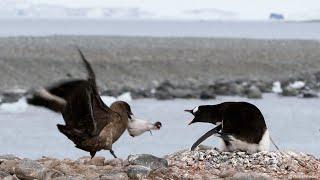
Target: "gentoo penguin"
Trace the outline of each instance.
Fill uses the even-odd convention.
[[[160,122],[153,123],[143,120],[137,119],[134,117],[129,104],[123,101],[117,101],[111,104],[110,108],[104,104],[98,92],[95,75],[90,63],[86,59],[80,49],[77,49],[88,72],[88,76],[87,80],[75,80],[57,84],[47,89],[42,89],[35,95],[28,98],[28,103],[46,107],[57,112],[61,112],[66,125],[57,124],[57,126],[60,132],[73,141],[77,148],[90,152],[91,157],[93,158],[98,150],[109,150],[112,155],[116,158],[116,156],[112,148],[112,144],[117,141],[126,129],[132,137],[137,136],[147,131],[155,130],[159,130],[162,125]]]
[[[252,104],[245,102],[225,102],[220,104],[214,105],[204,105],[196,107],[191,110],[186,110],[184,111],[189,112],[195,117],[188,125],[198,122],[211,123],[218,126],[209,131],[197,140],[192,146],[191,150],[193,150],[202,142],[209,137],[214,134],[222,139],[222,151],[233,151],[237,150],[246,151],[250,153],[269,150],[269,134],[264,118],[262,114],[258,108]]]

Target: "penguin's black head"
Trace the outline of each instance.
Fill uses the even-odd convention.
[[[194,123],[197,122],[201,122],[208,123],[217,124],[218,120],[217,115],[218,114],[215,106],[213,105],[204,105],[196,107],[191,110],[186,110],[184,111],[191,113],[193,116],[194,114],[194,118],[189,124],[189,125]]]

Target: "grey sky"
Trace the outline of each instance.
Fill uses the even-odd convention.
[[[236,13],[236,16],[241,19],[265,19],[272,12],[282,13],[283,14],[290,19],[305,19],[320,18],[320,0],[196,0],[198,1],[192,0],[53,0],[8,0],[6,1],[22,2],[26,2],[34,4],[44,4],[61,5],[71,7],[100,7],[127,8],[136,7],[147,11],[154,12],[161,17],[179,17],[181,13],[192,9],[213,9],[222,10],[228,12]]]

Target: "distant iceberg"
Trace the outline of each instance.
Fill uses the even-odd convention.
[[[284,20],[284,15],[279,13],[271,13],[269,17],[270,20]]]

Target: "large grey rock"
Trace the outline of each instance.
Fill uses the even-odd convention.
[[[35,161],[28,159],[22,159],[22,160],[18,162],[17,166],[14,170],[14,172],[17,176],[19,178],[28,180],[28,179],[32,180],[33,179],[50,179],[55,178],[61,176],[65,175],[64,174],[60,172],[54,170],[50,170],[46,168],[39,163]]]
[[[156,99],[160,100],[164,100],[173,99],[173,96],[170,95],[168,91],[156,91],[155,95],[154,93]]]
[[[303,90],[300,95],[302,98],[314,98],[318,97],[318,96],[317,92],[316,92],[312,90]]]
[[[230,86],[230,93],[233,95],[243,95],[245,93],[245,89],[246,89],[244,85],[242,84],[235,83],[231,83]]]
[[[213,85],[211,85],[207,88],[210,90],[211,89],[213,90],[215,94],[220,95],[231,95],[230,89],[230,85],[229,82],[224,81],[220,82],[219,81],[217,82]]]
[[[196,90],[189,86],[177,86],[173,85],[170,81],[165,81],[155,88],[154,92],[154,96],[155,98],[165,100],[163,99],[181,98],[195,98],[199,96],[199,94]],[[151,92],[150,96],[152,94]]]
[[[127,174],[130,179],[143,179],[147,177],[150,173],[151,169],[147,167],[139,165],[131,165],[128,167]]]
[[[11,175],[7,172],[1,171],[0,169],[0,179],[2,179],[8,176],[9,176]]]
[[[105,158],[101,156],[97,156],[93,158],[88,161],[88,164],[93,165],[99,166],[103,166],[104,164]]]
[[[18,90],[16,91],[14,90],[10,91],[0,92],[1,96],[0,101],[0,103],[10,103],[17,102],[24,94],[25,96],[26,91],[20,90],[22,91]]]
[[[115,166],[113,167],[118,167],[122,166],[124,162],[123,161],[122,159],[118,158],[115,158],[111,159],[105,160],[104,164],[106,165]]]
[[[132,165],[141,165],[149,168],[153,170],[153,169],[164,168],[168,167],[168,163],[167,160],[163,159],[164,158],[159,158],[155,156],[147,154],[140,154],[136,155],[130,155],[128,158],[128,162]]]
[[[88,156],[82,156],[84,157],[79,157],[81,158],[77,159],[77,163],[78,162],[82,164],[88,165],[103,166],[105,161],[105,157],[100,156],[96,156],[92,158]]]
[[[318,180],[319,178],[315,176],[303,175],[289,175],[288,179],[293,180]]]
[[[90,156],[84,156],[79,158],[75,161],[82,164],[85,164],[89,162],[91,158]]]
[[[261,81],[259,81],[254,84],[260,89],[262,93],[267,93],[272,92],[273,83],[269,82]]]
[[[248,90],[247,93],[247,97],[253,99],[257,99],[262,98],[262,94],[260,90],[257,86],[252,85]]]
[[[157,87],[156,87],[154,95],[155,95],[155,98],[162,100],[168,99],[172,99],[173,97],[170,93],[171,90],[174,89],[173,83],[172,85],[171,82],[167,81],[165,81],[163,82]]]
[[[209,92],[204,90],[200,93],[200,99],[206,100],[207,99],[215,99],[216,97],[216,96],[213,92]]]
[[[239,172],[235,174],[234,174],[232,178],[232,180],[271,180],[274,179],[265,174],[259,173],[252,173],[254,172],[248,173]]]
[[[9,154],[7,155],[1,155],[0,158],[0,169],[4,169],[9,172],[8,169],[12,169],[12,168],[19,158],[13,155]],[[9,161],[8,163],[3,163],[6,162]],[[12,167],[9,167],[10,166]]]
[[[295,96],[299,95],[299,90],[291,87],[285,87],[283,90],[282,95],[285,96]]]
[[[43,177],[44,170],[45,168],[39,163],[35,161],[28,159],[23,159],[19,162],[18,163],[16,168],[14,171],[17,176],[18,177],[24,179],[39,179],[42,177]]]
[[[156,89],[156,90],[161,91],[159,90],[165,91],[169,91],[169,90],[174,88],[174,86],[170,81],[166,80],[161,83],[159,85]]]
[[[200,144],[197,148],[197,150],[210,150],[214,149],[214,147],[206,145],[204,145]]]
[[[0,155],[0,162],[6,160],[17,160],[21,159],[11,154],[6,154],[8,155]]]
[[[18,161],[16,160],[8,160],[3,162],[2,162],[0,166],[0,169],[11,174],[14,174],[14,170],[16,167],[18,163]]]
[[[182,89],[183,88],[176,88],[178,89],[173,89],[169,91],[170,96],[173,96],[175,98],[195,98],[196,96],[194,92],[190,89],[186,88]]]

